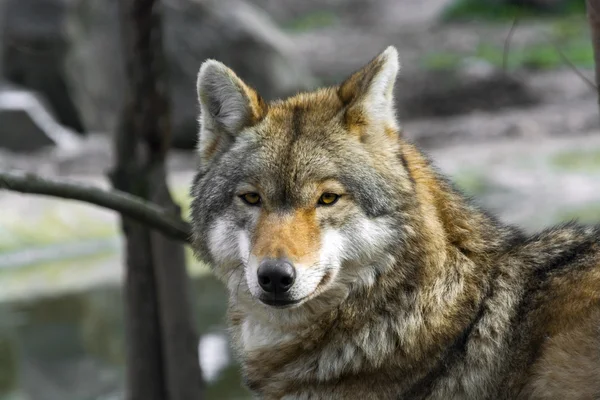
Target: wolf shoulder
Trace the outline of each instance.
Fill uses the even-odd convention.
[[[521,248],[520,257],[530,262],[531,275],[525,291],[520,313],[526,325],[531,327],[529,346],[537,349],[527,376],[528,381],[519,398],[528,399],[563,399],[586,400],[600,399],[600,226],[586,227],[574,224],[554,228],[535,236]],[[526,348],[521,354],[527,354]]]

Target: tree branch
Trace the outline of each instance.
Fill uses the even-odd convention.
[[[590,27],[591,39],[593,48],[595,69],[595,80],[598,96],[598,101],[600,104],[600,11],[599,13],[600,4],[600,0],[586,0],[586,6],[588,21]]]
[[[508,60],[510,45],[511,40],[513,35],[516,30],[518,22],[518,17],[515,17],[513,21],[511,26],[504,43],[503,54],[503,62],[502,60],[503,68],[503,72],[507,74],[508,68]]]
[[[66,199],[83,201],[116,211],[128,217],[155,229],[170,237],[187,243],[191,243],[191,232],[190,225],[185,221],[155,205],[139,198],[117,190],[106,190],[77,183],[63,182],[41,177],[32,173],[9,172],[0,172],[0,189],[9,190],[23,193],[45,195]]]

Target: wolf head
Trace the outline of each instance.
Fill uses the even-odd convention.
[[[396,48],[390,47],[338,86],[323,89],[268,104],[225,65],[213,60],[206,61],[200,69],[197,85],[200,107],[199,170],[192,189],[192,215],[196,252],[213,266],[215,272],[228,286],[234,301],[243,302],[252,308],[289,313],[310,304],[330,305],[340,301],[354,290],[367,289],[390,264],[406,236],[407,228],[403,221],[414,207],[410,186],[411,180],[403,162],[399,129],[394,110],[394,85],[399,66]]]

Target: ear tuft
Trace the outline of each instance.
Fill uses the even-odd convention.
[[[207,60],[202,65],[198,74],[197,89],[202,115],[202,123],[215,125],[210,128],[221,128],[231,134],[235,134],[245,126],[251,122],[254,116],[252,101],[256,96],[255,92],[244,84],[236,74],[222,63],[215,60]]]
[[[266,104],[256,92],[248,86],[229,68],[222,63],[215,60],[209,59],[203,63],[198,73],[197,86],[197,92],[201,110],[200,119],[200,126],[199,147],[203,160],[207,161],[220,149],[227,145],[230,145],[242,129],[260,121],[266,113],[267,108]]]
[[[396,79],[400,67],[399,62],[399,57],[397,49],[393,46],[389,46],[381,53],[379,57],[381,64],[381,71],[378,78],[381,80],[382,89],[385,90],[384,95],[393,98],[393,92]]]
[[[365,116],[370,122],[385,122],[393,126],[397,125],[394,108],[394,88],[399,68],[398,52],[394,46],[389,46],[369,63],[346,80],[340,87],[338,93],[343,103],[348,105],[349,114]]]

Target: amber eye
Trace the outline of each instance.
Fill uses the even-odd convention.
[[[318,204],[323,205],[327,205],[327,206],[335,204],[338,200],[340,196],[336,194],[332,193],[324,193],[319,199],[319,200]]]
[[[261,200],[261,198],[259,194],[255,193],[247,193],[240,196],[239,196],[243,201],[249,205],[256,206],[260,204]]]

